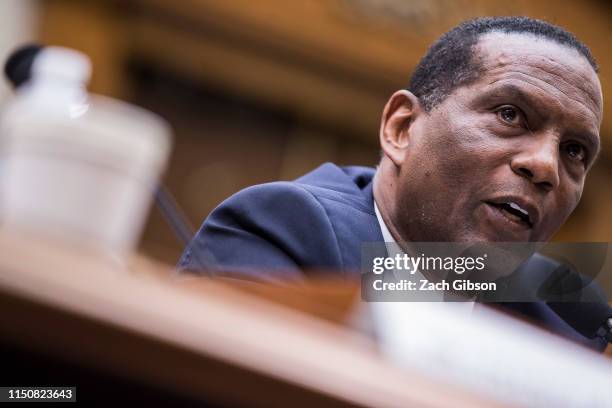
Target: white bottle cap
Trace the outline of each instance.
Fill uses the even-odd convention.
[[[32,67],[32,78],[36,80],[41,79],[51,79],[55,81],[78,83],[85,85],[90,80],[92,69],[90,59],[83,53],[68,48],[53,46],[43,48],[34,60]]]

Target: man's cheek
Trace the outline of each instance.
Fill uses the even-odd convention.
[[[565,214],[565,218],[569,217],[578,206],[581,200],[583,189],[584,182],[579,183],[575,182],[562,182],[557,195],[558,198],[557,201],[566,208],[560,210]]]
[[[568,196],[573,198],[568,200],[567,199],[567,204],[566,215],[564,221],[573,213],[578,206],[580,202],[582,194],[582,189],[578,190],[580,191],[574,191],[573,194],[569,194]]]
[[[544,218],[541,222],[543,223],[542,229],[546,231],[548,236],[541,239],[543,241],[548,240],[550,236],[559,230],[565,223],[577,207],[579,200],[579,196],[573,196],[577,199],[568,198],[570,199],[560,199],[557,206],[552,206],[548,208],[544,209]],[[568,196],[572,198],[572,195]]]

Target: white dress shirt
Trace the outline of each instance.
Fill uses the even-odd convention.
[[[391,234],[381,215],[375,200],[374,205],[375,212],[383,237],[387,251],[388,257],[394,257],[398,254],[403,256],[404,253],[397,243],[393,236]],[[474,302],[464,301],[466,302],[452,302],[448,303],[466,312],[471,312],[474,306]],[[431,302],[444,302],[444,292],[440,291],[427,292],[427,297],[431,298]],[[426,279],[420,271],[415,270],[411,278],[417,282]]]

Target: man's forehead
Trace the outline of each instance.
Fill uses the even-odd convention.
[[[492,57],[497,57],[507,55],[522,55],[526,56],[533,55],[550,58],[556,61],[566,61],[569,63],[575,63],[586,70],[587,66],[595,75],[595,73],[587,59],[577,50],[567,45],[561,44],[547,38],[537,35],[529,33],[519,33],[513,32],[509,33],[498,31],[491,31],[480,36],[478,41],[477,46],[483,54]]]
[[[603,105],[600,81],[595,71],[586,58],[573,48],[532,34],[491,32],[481,36],[476,46],[476,52],[485,75],[507,71],[518,71],[538,77],[545,77],[581,89],[593,103],[595,109],[601,118]]]

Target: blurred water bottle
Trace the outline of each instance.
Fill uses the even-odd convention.
[[[95,247],[120,256],[131,251],[137,243],[152,201],[152,195],[168,158],[171,144],[169,127],[162,119],[145,110],[111,98],[88,94],[86,88],[91,72],[91,64],[87,56],[74,50],[58,47],[28,47],[14,53],[7,63],[5,72],[16,87],[16,96],[6,107],[0,118],[0,160],[2,167],[0,178],[0,229],[16,228]]]

